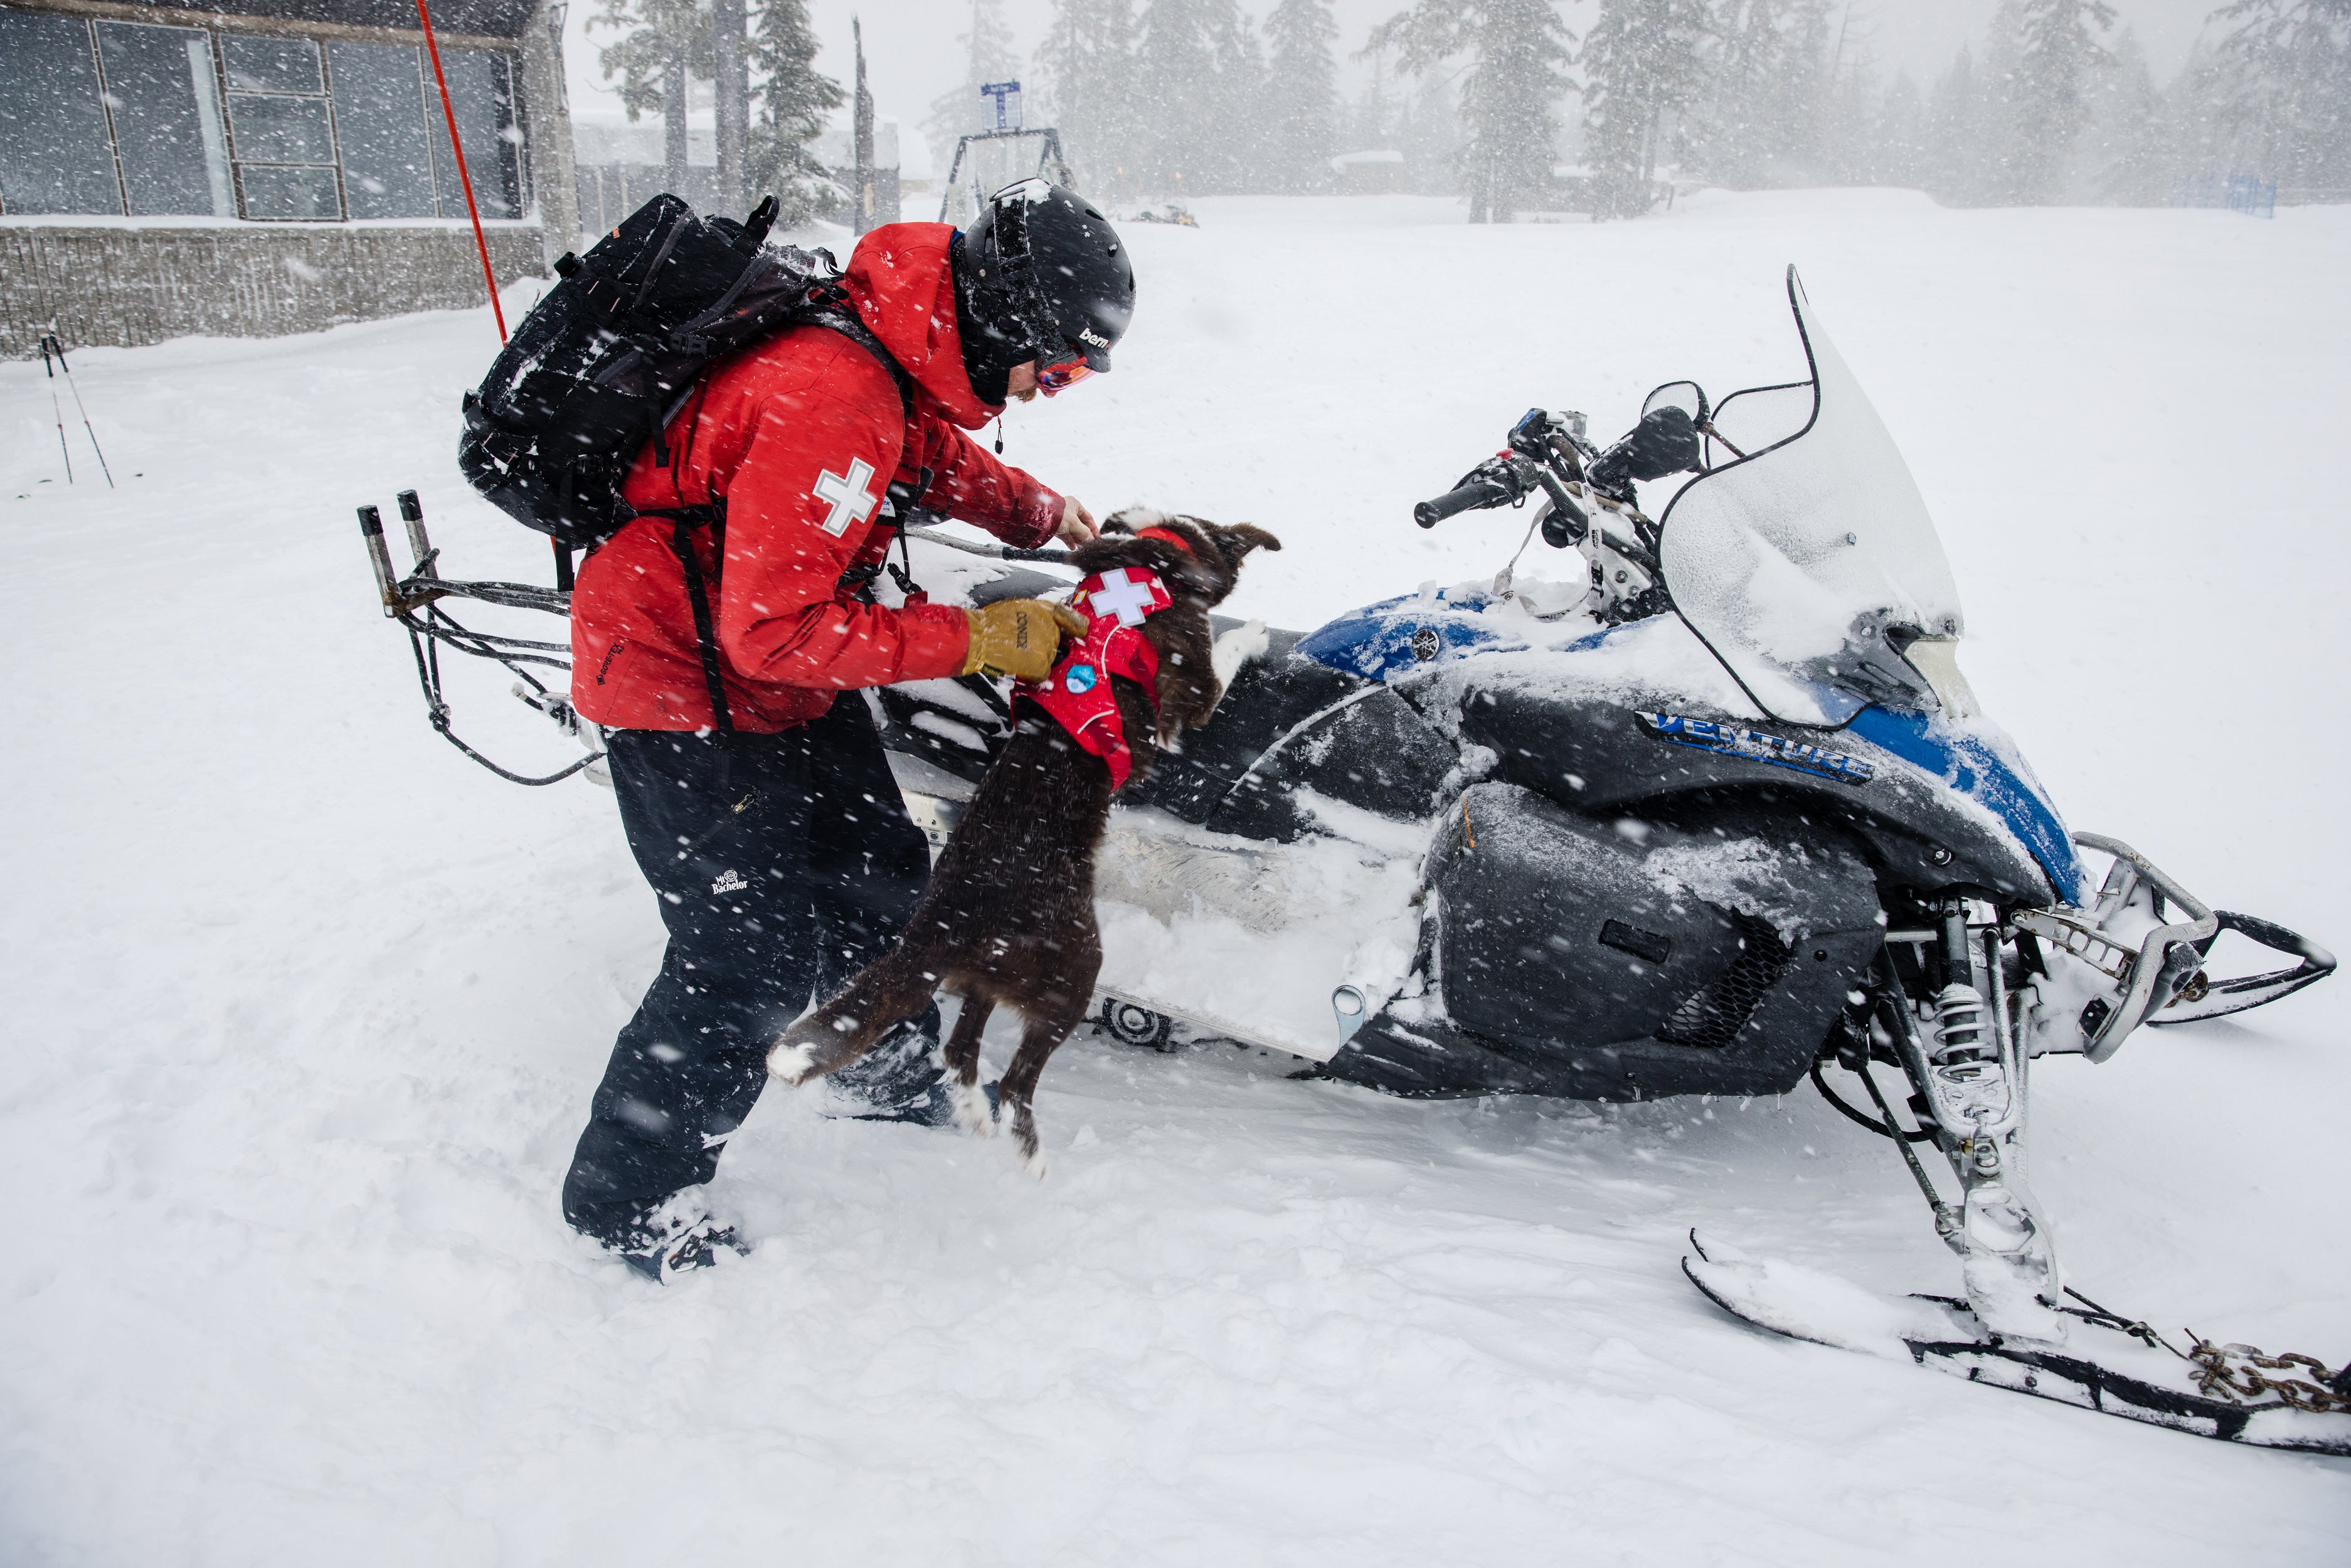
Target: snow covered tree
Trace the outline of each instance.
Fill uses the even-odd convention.
[[[845,100],[841,87],[812,67],[819,47],[804,0],[760,0],[748,53],[755,79],[756,120],[749,131],[747,163],[752,193],[778,197],[781,225],[789,225],[836,208],[845,196],[812,149],[832,113]]]
[[[1964,46],[1930,93],[1927,120],[1926,187],[1939,203],[1959,206],[1986,204],[1998,201],[2010,130],[2005,86],[2013,72],[2013,50],[1996,34],[1988,59],[1979,65],[1973,49]]]
[[[1584,70],[1586,164],[1592,170],[1593,219],[1640,215],[1654,204],[1655,174],[1670,117],[1695,100],[1703,86],[1700,48],[1711,27],[1704,0],[1603,0],[1600,15],[1585,39],[1581,61]]]
[[[599,66],[607,81],[619,77],[619,90],[628,119],[633,123],[645,112],[660,112],[664,121],[665,179],[674,191],[684,186],[688,163],[687,100],[689,75],[706,80],[714,75],[709,16],[698,0],[604,0],[603,9],[587,26],[621,31],[621,39],[599,51]]]
[[[1924,98],[1907,71],[1901,71],[1877,106],[1871,141],[1876,152],[1869,174],[1870,183],[1906,187],[1922,187],[1927,171],[1927,110]]]
[[[1051,21],[1039,48],[1037,61],[1046,78],[1054,120],[1085,189],[1125,195],[1138,187],[1137,135],[1140,120],[1135,105],[1135,18],[1130,0],[1053,0]]]
[[[1143,13],[1134,68],[1142,113],[1138,137],[1142,179],[1150,189],[1177,193],[1216,188],[1222,163],[1221,151],[1208,145],[1214,128],[1206,123],[1222,104],[1217,86],[1219,10],[1229,9],[1230,0],[1152,0]]]
[[[1465,138],[1457,108],[1457,99],[1442,74],[1433,72],[1425,77],[1407,100],[1399,106],[1388,144],[1405,155],[1405,173],[1411,190],[1426,195],[1453,196],[1462,193],[1462,152]]]
[[[2086,185],[2099,200],[2127,205],[2160,205],[2170,194],[2179,149],[2165,95],[2156,88],[2144,49],[2133,33],[2126,29],[2114,48],[2116,68],[2103,73],[2090,100],[2090,122],[2084,151],[2089,167]]]
[[[1230,0],[1222,0],[1213,16],[1215,47],[1211,123],[1193,127],[1201,143],[1191,156],[1202,170],[1202,189],[1228,192],[1266,190],[1270,186],[1270,112],[1268,70],[1263,47],[1255,26]]]
[[[1272,47],[1266,88],[1269,183],[1275,189],[1292,192],[1327,190],[1332,175],[1329,162],[1335,151],[1338,103],[1332,47],[1339,33],[1328,0],[1280,0],[1268,17],[1265,30]]]
[[[1790,0],[1720,0],[1715,16],[1715,45],[1707,62],[1708,80],[1702,102],[1694,109],[1686,126],[1686,142],[1692,165],[1711,179],[1736,189],[1752,189],[1769,183],[1782,150],[1782,127],[1779,124],[1777,91],[1790,46],[1787,32]]]
[[[939,177],[944,177],[959,137],[983,130],[987,108],[979,90],[984,84],[1015,78],[1019,73],[1011,33],[1006,21],[1001,0],[971,0],[967,28],[959,37],[965,66],[961,80],[934,100],[921,128]]]
[[[2264,174],[2283,185],[2340,190],[2351,186],[2351,0],[2240,0],[2214,13],[2213,21],[2231,25],[2218,49],[2216,63],[2220,128],[2228,138],[2232,166],[2224,172]]]
[[[2018,57],[2011,89],[2012,132],[2001,186],[2005,200],[2021,203],[2051,203],[2064,196],[2073,157],[2088,119],[2085,93],[2089,73],[2111,64],[2112,57],[2096,37],[2112,26],[2116,12],[2105,0],[2022,0],[2015,9]]]
[[[1469,187],[1471,223],[1508,222],[1520,207],[1544,199],[1552,188],[1553,148],[1561,126],[1552,106],[1575,85],[1564,74],[1573,39],[1548,0],[1421,0],[1413,9],[1395,15],[1373,31],[1371,48],[1395,49],[1402,70],[1424,74],[1465,53],[1470,57],[1460,88],[1461,121],[1468,133],[1458,163]]]

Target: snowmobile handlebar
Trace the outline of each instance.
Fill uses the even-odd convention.
[[[1507,451],[1480,465],[1446,495],[1415,505],[1413,517],[1420,528],[1427,529],[1442,519],[1467,510],[1513,505],[1538,488],[1546,493],[1553,509],[1544,524],[1544,538],[1556,548],[1568,548],[1584,538],[1589,517],[1573,498],[1546,458]]]
[[[1432,528],[1439,521],[1467,510],[1504,505],[1517,499],[1524,492],[1488,478],[1472,478],[1441,497],[1416,504],[1412,510],[1416,523],[1424,529]]]

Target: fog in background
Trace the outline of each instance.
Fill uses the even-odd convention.
[[[904,172],[917,178],[934,172],[920,128],[935,99],[963,78],[965,59],[960,38],[969,26],[969,0],[880,0],[860,6],[842,0],[810,0],[809,10],[825,47],[815,66],[844,85],[852,78],[851,16],[863,19],[869,81],[879,117],[899,122]],[[1946,70],[1963,44],[1980,47],[1999,0],[1857,0],[1845,9],[1848,38],[1886,79],[1904,69],[1924,85]],[[2211,13],[2227,0],[2112,0],[2119,17],[2107,41],[2134,32],[2158,85],[2169,81],[2186,61]],[[588,30],[591,5],[577,0],[566,17],[566,54],[572,113],[576,119],[619,122],[626,118],[620,99],[598,71],[597,52],[616,36],[609,29]],[[1369,66],[1351,59],[1374,26],[1404,7],[1405,0],[1334,0],[1343,95],[1355,98],[1369,81]],[[1048,25],[1049,0],[1003,0],[1016,50],[1028,60]],[[1596,0],[1568,0],[1557,8],[1570,29],[1582,36],[1597,14]],[[1272,0],[1243,0],[1242,10],[1261,24]],[[1579,108],[1573,97],[1559,106],[1563,118],[1573,121]],[[701,109],[695,121],[706,124],[709,110]]]

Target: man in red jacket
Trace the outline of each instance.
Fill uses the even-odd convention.
[[[910,915],[929,869],[925,838],[907,819],[859,688],[975,673],[1042,675],[1054,662],[1065,612],[1029,600],[970,610],[917,602],[886,608],[863,593],[910,502],[977,524],[1018,547],[1093,536],[1087,508],[994,459],[966,434],[1042,389],[1048,396],[1107,363],[1132,309],[1134,285],[1123,246],[1102,214],[1065,190],[1034,180],[1001,192],[967,235],[927,223],[884,225],[858,242],[841,282],[869,341],[817,324],[793,328],[716,368],[629,475],[622,495],[638,510],[720,505],[724,522],[692,537],[708,600],[725,713],[715,710],[684,568],[666,519],[642,516],[586,558],[572,602],[573,704],[606,730],[611,778],[632,852],[659,898],[670,941],[658,976],[616,1043],[563,1189],[567,1220],[658,1280],[714,1260],[736,1238],[707,1217],[697,1192],[765,1084],[764,1052],[780,1029],[887,946]],[[935,1009],[834,1082],[883,1120],[944,1121]]]

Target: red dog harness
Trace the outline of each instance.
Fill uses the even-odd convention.
[[[1159,653],[1138,630],[1148,616],[1172,605],[1173,598],[1155,572],[1144,568],[1114,568],[1081,580],[1071,603],[1089,617],[1088,632],[1070,643],[1055,668],[1041,683],[1018,682],[1013,695],[1033,700],[1059,723],[1082,749],[1105,760],[1115,789],[1124,787],[1134,765],[1111,683],[1112,676],[1123,676],[1140,685],[1156,710]],[[1188,549],[1179,536],[1155,528],[1138,534]]]

